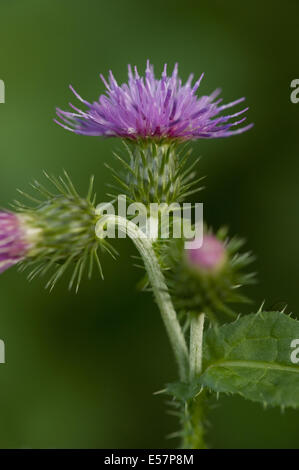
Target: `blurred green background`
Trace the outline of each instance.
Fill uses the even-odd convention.
[[[0,206],[7,206],[16,196],[16,187],[28,190],[33,177],[42,180],[43,169],[58,174],[66,168],[81,191],[86,191],[90,174],[95,173],[98,201],[104,201],[110,176],[104,165],[120,142],[72,135],[52,122],[56,105],[65,109],[70,100],[75,101],[67,87],[70,82],[88,100],[96,99],[104,90],[98,75],[112,69],[119,80],[125,80],[127,63],[137,64],[143,70],[148,57],[159,73],[165,61],[171,66],[178,60],[182,79],[193,71],[197,77],[203,70],[206,74],[200,90],[210,92],[220,85],[226,102],[245,95],[250,108],[247,119],[256,123],[254,129],[243,135],[225,140],[203,141],[194,144],[194,154],[203,156],[198,171],[207,176],[205,192],[201,193],[206,219],[216,227],[228,223],[232,232],[247,237],[249,247],[258,256],[255,265],[261,283],[246,292],[255,298],[255,310],[265,298],[268,308],[287,301],[289,310],[299,314],[298,284],[299,236],[299,166],[298,139],[299,105],[290,103],[290,81],[298,76],[298,2],[251,1],[245,4],[238,1],[194,1],[84,0],[0,0],[0,77],[6,84],[6,103],[0,105]],[[128,240],[119,240],[116,244],[121,256],[117,262],[104,258],[105,281],[95,278],[90,282],[84,281],[78,295],[67,291],[64,279],[50,295],[44,288],[44,280],[29,282],[13,268],[0,277],[0,336],[6,343],[7,364],[0,366],[0,447],[147,448],[178,446],[176,440],[166,440],[165,436],[177,428],[175,419],[165,414],[163,399],[152,394],[175,377],[176,371],[160,317],[150,295],[139,293],[135,287],[141,273],[132,266],[133,247]],[[263,411],[262,407],[236,398],[223,398],[210,415],[209,442],[215,448],[299,448],[298,433],[299,412],[272,410]]]

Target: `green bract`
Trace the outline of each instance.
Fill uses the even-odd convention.
[[[245,241],[237,238],[228,239],[227,234],[227,229],[223,228],[216,233],[217,238],[225,243],[227,258],[222,268],[216,273],[208,273],[196,271],[190,268],[186,260],[184,245],[184,239],[174,239],[165,244],[161,243],[157,243],[157,251],[164,269],[170,291],[172,294],[175,305],[178,310],[186,314],[191,313],[199,313],[204,312],[212,322],[222,321],[228,317],[233,318],[237,318],[237,313],[231,306],[231,304],[238,304],[246,302],[250,302],[248,298],[240,293],[240,288],[254,282],[254,273],[247,273],[243,271],[253,260],[252,256],[249,252],[241,253],[239,251]]]
[[[184,145],[182,149],[178,149],[178,144],[166,141],[159,144],[155,142],[140,142],[137,144],[129,144],[123,142],[128,155],[124,158],[115,153],[114,155],[121,163],[124,171],[120,173],[107,165],[112,172],[117,185],[115,189],[120,190],[126,195],[129,201],[134,203],[139,202],[147,206],[151,203],[165,203],[169,204],[183,202],[185,198],[203,189],[195,186],[204,178],[195,179],[193,170],[198,161],[198,159],[191,164],[188,160],[191,152],[186,150]],[[116,198],[116,193],[111,195]]]
[[[46,286],[52,288],[69,267],[73,267],[73,271],[69,285],[70,289],[75,283],[77,291],[86,267],[90,278],[95,263],[98,267],[101,275],[103,277],[101,265],[98,254],[100,248],[113,254],[113,251],[107,241],[97,238],[95,232],[95,226],[98,219],[95,212],[95,195],[93,195],[93,178],[91,178],[88,192],[85,198],[80,197],[66,172],[65,177],[56,178],[52,176],[45,175],[55,188],[55,192],[50,191],[37,182],[32,185],[42,199],[38,199],[20,191],[21,194],[34,203],[34,208],[17,202],[17,209],[21,214],[28,233],[35,233],[35,239],[31,249],[22,264],[22,270],[28,267],[32,268],[28,276],[30,280],[39,275],[43,275],[52,270],[52,274]]]

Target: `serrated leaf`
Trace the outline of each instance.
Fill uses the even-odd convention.
[[[291,343],[294,339],[299,338],[299,322],[280,312],[261,312],[242,317],[234,322],[217,328],[208,330],[205,335],[203,356],[204,360],[203,373],[200,378],[202,385],[217,392],[236,393],[248,399],[268,405],[287,407],[299,407],[299,365],[293,364],[291,360],[291,354],[293,350]]]

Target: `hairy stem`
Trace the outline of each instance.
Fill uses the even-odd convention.
[[[203,340],[204,318],[205,316],[203,312],[199,315],[193,315],[191,320],[190,329],[190,381],[192,381],[195,377],[201,373],[202,367],[202,354]]]
[[[181,445],[183,449],[206,449],[207,447],[205,440],[205,418],[206,398],[205,393],[203,390],[198,396],[184,403],[183,416],[183,421],[182,425],[183,429],[183,437]]]
[[[205,398],[205,393],[201,392],[198,396],[186,401],[183,406],[182,433],[183,436],[182,447],[190,449],[201,449],[206,448],[204,437],[205,433],[204,420]],[[202,370],[202,356],[203,340],[204,320],[205,316],[203,312],[202,314],[192,314],[190,325],[190,341],[189,364],[189,379],[191,383],[195,378],[201,374]]]
[[[142,257],[153,291],[156,301],[161,313],[179,368],[180,379],[183,381],[188,381],[189,362],[188,351],[185,339],[170,297],[166,283],[157,258],[152,245],[152,241],[146,237],[144,233],[137,225],[123,217],[112,215],[105,215],[100,218],[97,224],[96,229],[97,236],[101,237],[105,233],[104,228],[111,225],[117,226],[132,239],[139,252]]]

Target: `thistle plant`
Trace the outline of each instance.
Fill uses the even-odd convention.
[[[299,369],[292,357],[293,338],[299,337],[299,322],[282,312],[257,311],[246,315],[241,314],[242,304],[251,302],[243,292],[246,285],[255,281],[255,275],[247,270],[254,258],[251,253],[243,252],[244,240],[230,236],[226,227],[215,231],[204,224],[201,238],[195,236],[191,241],[183,234],[175,238],[171,229],[166,234],[159,229],[155,236],[146,236],[144,228],[137,223],[134,214],[123,216],[100,209],[93,193],[92,178],[86,197],[80,196],[66,173],[62,177],[46,176],[51,186],[34,182],[34,194],[21,193],[27,202],[14,202],[14,212],[0,212],[0,272],[16,264],[27,271],[30,280],[39,275],[48,275],[47,286],[51,289],[67,270],[71,272],[69,287],[78,289],[85,270],[90,277],[95,264],[103,278],[101,252],[107,252],[112,256],[116,255],[112,240],[107,240],[108,226],[130,237],[135,245],[145,270],[141,285],[145,288],[149,287],[162,316],[178,368],[178,380],[165,386],[160,393],[170,396],[169,403],[179,420],[180,428],[174,435],[181,438],[180,447],[196,449],[209,447],[206,441],[206,426],[210,399],[221,394],[237,394],[266,406],[299,407]],[[183,84],[178,75],[178,65],[168,77],[166,64],[160,79],[156,78],[151,64],[147,62],[144,78],[129,66],[128,82],[119,86],[111,71],[107,81],[101,76],[107,91],[92,103],[86,101],[71,87],[83,110],[71,104],[71,111],[57,110],[57,123],[67,130],[80,135],[121,138],[124,152],[114,154],[122,169],[110,168],[114,182],[113,189],[109,194],[111,204],[120,195],[142,208],[147,217],[151,219],[151,204],[159,204],[159,210],[154,222],[159,226],[163,212],[167,212],[170,228],[174,229],[177,219],[175,211],[169,211],[170,205],[183,203],[202,189],[201,184],[202,176],[195,176],[199,160],[192,160],[190,142],[197,139],[223,138],[243,133],[251,128],[252,124],[239,127],[245,120],[244,114],[248,108],[239,109],[231,114],[225,114],[226,110],[243,103],[244,97],[224,105],[219,97],[220,89],[207,96],[197,94],[203,75],[193,85],[193,75]]]

